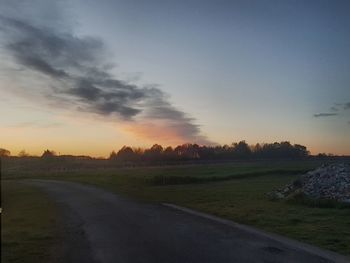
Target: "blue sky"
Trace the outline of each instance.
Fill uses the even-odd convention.
[[[18,19],[19,13],[23,22],[40,27],[50,27],[57,33],[66,32],[78,38],[91,36],[103,43],[103,64],[114,78],[141,88],[153,87],[161,91],[162,103],[171,114],[159,118],[150,102],[129,120],[120,117],[120,112],[114,112],[106,118],[94,110],[89,116],[90,106],[84,112],[74,109],[67,113],[45,96],[39,99],[32,99],[34,92],[45,93],[45,85],[52,85],[51,80],[47,84],[40,79],[42,89],[23,88],[23,83],[37,83],[37,73],[16,61],[5,47],[1,52],[7,59],[1,66],[4,70],[24,66],[26,74],[21,74],[22,81],[14,84],[11,69],[1,80],[0,87],[8,102],[2,105],[8,110],[13,102],[22,99],[16,104],[44,107],[50,114],[41,118],[34,112],[14,110],[5,121],[7,134],[15,126],[24,134],[25,125],[20,124],[36,122],[49,143],[53,129],[65,129],[66,134],[81,127],[68,128],[67,119],[78,119],[87,122],[97,119],[93,124],[96,129],[96,122],[106,134],[106,144],[90,154],[103,154],[114,136],[113,142],[116,146],[126,144],[148,145],[159,139],[161,143],[170,144],[192,141],[207,143],[227,143],[243,139],[251,143],[285,140],[306,145],[314,152],[330,152],[350,155],[350,110],[347,105],[350,101],[350,10],[349,1],[82,1],[74,0],[69,1],[57,1],[55,5],[39,1],[30,6],[23,1],[3,1],[7,11],[0,15]],[[47,130],[48,119],[61,124]],[[32,144],[27,144],[28,150],[38,151]],[[7,148],[19,149],[8,142]],[[4,39],[11,39],[9,33],[5,32]],[[113,123],[112,127],[105,127],[107,123]],[[142,113],[153,112],[145,117]],[[52,147],[61,147],[52,142]],[[173,136],[160,136],[165,133]],[[90,133],[87,138],[94,139]],[[154,125],[160,129],[151,129]],[[69,151],[63,147],[61,151]]]

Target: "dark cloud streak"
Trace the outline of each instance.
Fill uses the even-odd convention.
[[[336,113],[320,113],[312,115],[317,118],[322,117],[329,117],[339,115]]]
[[[333,106],[329,109],[333,112],[338,112],[339,110],[337,107]]]
[[[57,29],[35,26],[28,21],[0,16],[1,25],[0,30],[4,34],[3,41],[5,47],[18,64],[29,70],[35,71],[48,79],[47,91],[51,94],[46,99],[55,99],[58,105],[63,98],[65,105],[69,104],[73,108],[102,115],[114,115],[125,120],[131,120],[140,116],[149,120],[157,120],[164,121],[175,128],[185,140],[200,140],[205,141],[204,137],[200,135],[200,128],[194,123],[194,119],[187,117],[186,113],[176,108],[168,102],[166,94],[157,88],[140,87],[115,78],[108,71],[108,61],[105,60],[107,52],[102,41],[92,37],[86,37],[82,38]]]

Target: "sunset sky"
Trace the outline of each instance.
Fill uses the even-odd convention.
[[[312,153],[350,154],[350,1],[324,0],[209,1],[125,0],[80,0],[52,1],[0,0],[0,148],[7,148],[14,156],[23,149],[30,153],[39,155],[47,148],[62,154],[80,154],[96,156],[105,156],[124,145],[147,147],[157,142],[163,145],[173,145],[188,142],[203,144],[227,144],[245,139],[249,144],[287,140],[307,146]]]

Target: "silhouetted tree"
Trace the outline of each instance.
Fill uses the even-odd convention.
[[[138,147],[137,148],[133,148],[134,155],[134,159],[138,161],[142,160],[142,159],[144,155],[144,150],[142,148]]]
[[[111,160],[116,160],[117,158],[117,154],[114,150],[110,153],[109,158]]]
[[[163,148],[162,146],[158,144],[154,144],[150,149],[146,149],[144,152],[144,158],[147,160],[155,161],[163,159],[161,158],[162,156]]]
[[[18,154],[19,157],[28,157],[29,155],[25,150],[21,150]]]
[[[206,160],[214,159],[215,155],[215,152],[213,147],[209,147],[204,145],[205,146],[201,146],[198,150],[198,153],[201,159]]]
[[[172,147],[170,146],[168,146],[163,152],[163,156],[165,160],[174,160],[176,157],[174,153],[174,151]]]
[[[294,148],[296,153],[296,157],[307,157],[310,153],[305,146],[297,144],[294,144]]]
[[[134,157],[137,157],[131,147],[125,146],[123,146],[122,149],[119,150],[117,154],[117,160],[124,161],[133,161],[137,158]]]
[[[3,148],[0,148],[0,157],[9,157],[11,155],[10,151]]]
[[[248,144],[244,141],[240,141],[239,143],[233,143],[233,156],[237,158],[247,158],[251,157],[251,153],[252,153],[250,148]]]
[[[52,158],[56,156],[56,153],[53,151],[51,151],[47,149],[42,155],[41,158],[46,158],[44,159]]]
[[[227,145],[208,146],[188,143],[176,146],[174,149],[170,146],[164,149],[161,145],[155,144],[150,148],[143,150],[140,148],[132,148],[125,146],[116,154],[113,151],[110,156],[111,160],[112,156],[121,161],[151,161],[151,162],[184,160],[230,160],[256,158],[303,158],[308,157],[309,153],[306,147],[298,144],[291,145],[288,141],[260,144],[259,143],[254,146],[250,146],[244,141],[240,141],[240,142]]]

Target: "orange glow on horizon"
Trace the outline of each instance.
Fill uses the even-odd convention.
[[[61,126],[45,128],[27,127],[0,127],[0,148],[4,148],[10,151],[13,156],[17,155],[21,150],[25,150],[28,154],[39,156],[47,149],[52,150],[61,155],[88,155],[94,157],[108,157],[112,150],[118,151],[124,145],[135,147],[147,148],[156,143],[160,144],[164,147],[169,146],[176,146],[185,143],[196,143],[201,145],[206,144],[183,138],[177,129],[173,129],[166,124],[153,122],[125,122],[116,124],[109,122],[101,122],[97,125],[94,121],[82,122],[75,122],[71,121]],[[312,154],[325,153],[331,153],[339,155],[350,155],[349,148],[347,144],[340,145],[325,141],[321,145],[318,140],[305,142],[306,138],[292,138],[291,143],[301,144],[306,146]],[[251,137],[246,139],[248,144],[252,144],[264,142],[270,143],[278,140],[256,139]],[[237,140],[230,140],[218,137],[215,139],[220,144],[231,144],[232,142],[241,140],[240,136],[236,135]]]
[[[187,142],[186,139],[179,135],[176,130],[172,129],[165,125],[153,123],[133,123],[129,124],[124,124],[121,129],[128,133],[133,135],[139,139],[145,140],[150,143],[155,142],[153,143],[164,144],[172,146],[178,145]]]

